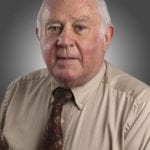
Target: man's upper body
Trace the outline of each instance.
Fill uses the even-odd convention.
[[[148,86],[128,75],[119,71],[104,61],[104,56],[113,36],[114,31],[105,2],[101,0],[44,0],[39,12],[36,31],[41,47],[43,57],[48,69],[38,71],[22,77],[14,82],[9,86],[2,104],[0,114],[0,146],[6,146],[2,149],[21,150],[36,150],[40,138],[43,132],[52,109],[52,105],[53,99],[52,92],[56,87],[60,86],[64,88],[71,88],[75,98],[75,102],[70,102],[64,105],[61,117],[63,134],[64,150],[97,150],[101,149],[108,150],[112,149],[115,150],[150,150],[150,91]]]
[[[120,71],[115,68],[106,61],[97,75],[85,85],[72,88],[71,89],[76,100],[66,104],[63,108],[61,122],[62,120],[62,127],[64,138],[64,150],[98,150],[102,149],[109,150],[150,150],[150,87],[127,74]],[[10,150],[36,150],[38,143],[46,124],[53,99],[52,92],[57,86],[62,86],[49,74],[47,68],[24,76],[15,81],[8,87],[4,101],[1,108],[0,120],[1,142],[3,143],[7,143]]]

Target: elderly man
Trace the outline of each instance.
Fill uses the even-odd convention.
[[[19,78],[11,83],[8,88],[3,102],[1,106],[0,121],[0,144],[1,150],[91,150],[150,150],[150,91],[149,86],[121,71],[120,71],[104,60],[105,53],[112,39],[114,31],[114,27],[112,26],[105,2],[102,0],[44,0],[38,15],[36,34],[39,40],[44,60],[48,69],[42,69]]]

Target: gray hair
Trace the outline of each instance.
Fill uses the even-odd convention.
[[[106,27],[107,29],[107,26],[111,25],[111,20],[107,6],[106,2],[104,1],[106,0],[96,0],[97,4],[97,9],[98,7],[99,14],[103,21],[103,26],[102,24],[103,27],[102,28],[104,34]],[[41,21],[43,10],[46,4],[47,0],[43,0],[43,1],[38,14],[37,17],[37,26],[39,29],[41,25]]]
[[[40,7],[39,11],[37,15],[37,23],[36,21],[37,24],[36,25],[39,30],[41,27],[41,22],[42,16],[44,9],[44,8],[46,4],[47,0],[43,0],[43,1]]]
[[[108,10],[107,5],[105,1],[106,0],[96,0],[99,13],[101,17],[104,22],[105,25],[107,26],[111,25],[111,20],[110,15]]]
[[[97,4],[97,8],[100,16],[103,22],[102,23],[100,29],[100,34],[103,38],[104,34],[105,36],[106,28],[112,25],[111,20],[111,18],[108,10],[107,5],[105,1],[106,0],[96,0]]]

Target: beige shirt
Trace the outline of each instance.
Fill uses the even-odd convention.
[[[93,79],[86,84],[72,89],[72,91],[75,97],[75,102],[69,102],[63,107],[62,118],[62,126],[64,138],[64,150],[150,150],[150,90],[149,86],[126,74],[116,69],[107,62],[105,62],[100,71]],[[8,88],[3,102],[1,106],[0,123],[0,131],[1,145],[7,143],[9,150],[35,150],[48,118],[51,108],[51,102],[53,101],[52,92],[57,86],[61,86],[50,76],[46,68],[22,77],[13,82]]]

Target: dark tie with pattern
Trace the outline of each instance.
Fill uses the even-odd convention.
[[[73,100],[73,95],[70,89],[66,89],[59,87],[53,91],[54,100],[51,112],[50,117],[48,121],[46,130],[44,135],[40,142],[38,149],[39,150],[62,150],[63,146],[63,138],[61,126],[61,114],[63,105],[68,101]]]

